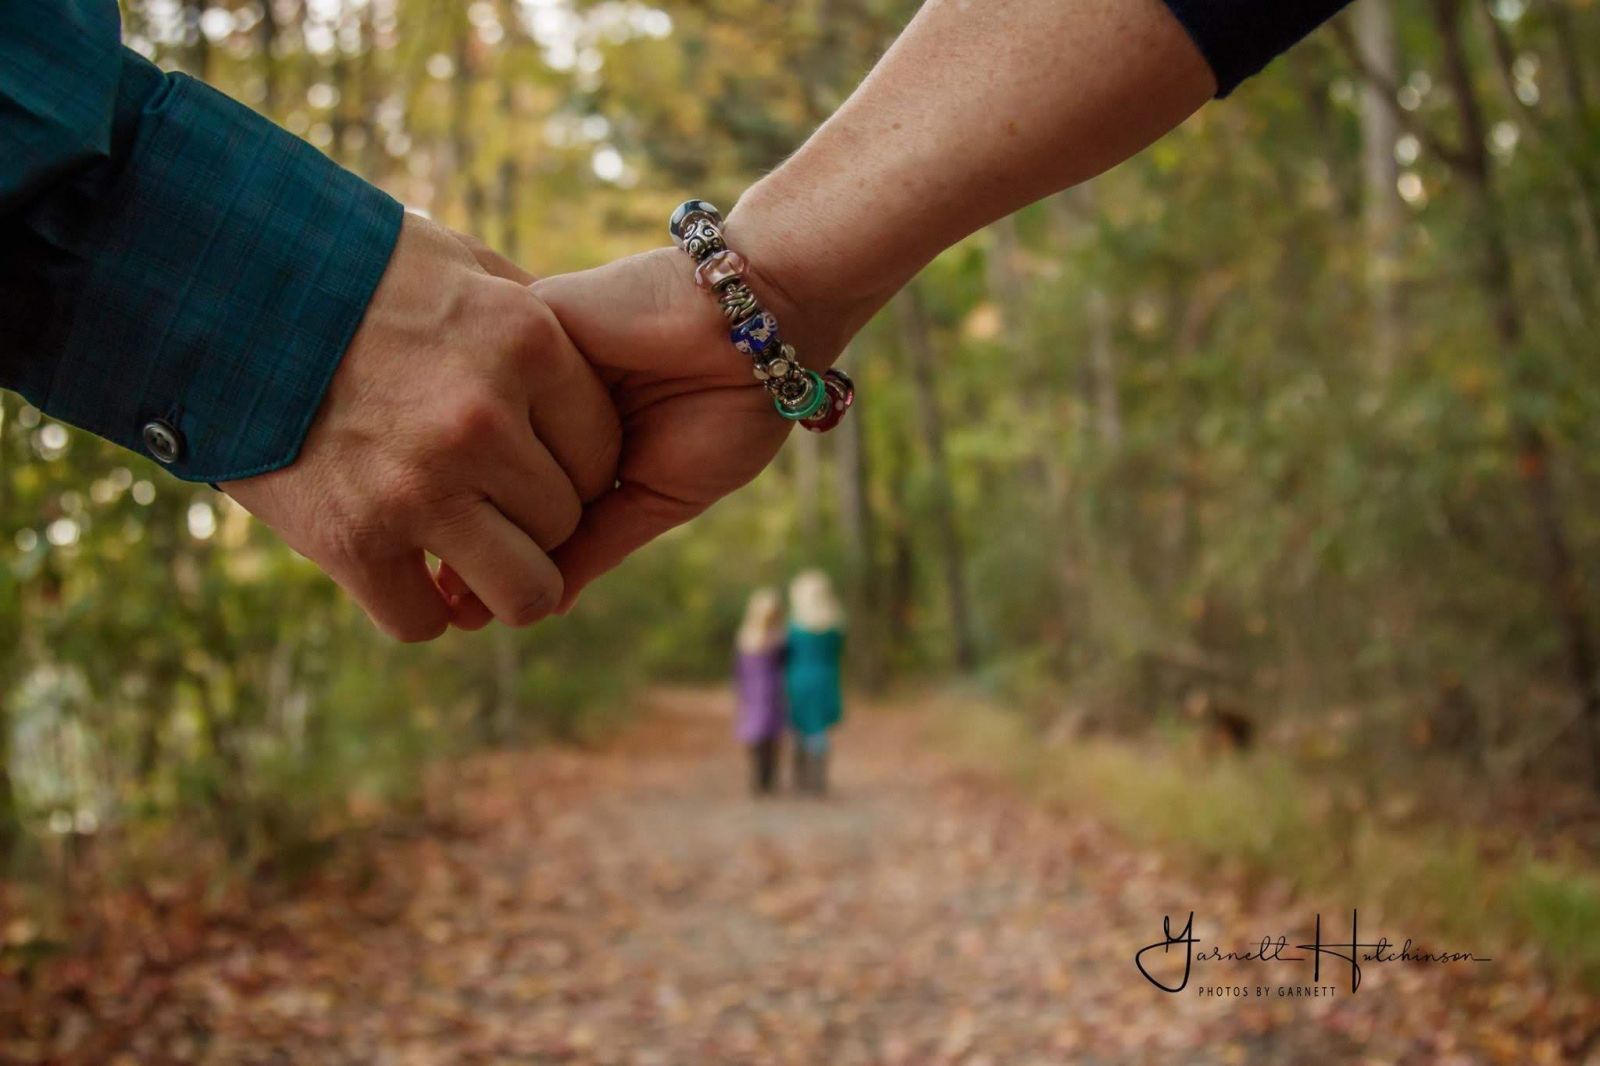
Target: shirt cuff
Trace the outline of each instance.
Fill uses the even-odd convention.
[[[1345,6],[1349,0],[1176,0],[1164,1],[1189,35],[1216,76],[1218,97],[1228,96],[1241,82],[1259,72],[1271,61]]]
[[[92,253],[42,408],[57,417],[160,460],[180,479],[215,482],[250,477],[294,461],[333,374],[364,314],[398,237],[403,211],[397,202],[254,112],[188,76],[164,73],[126,50],[118,103],[119,126],[131,129],[131,152],[79,240]]]

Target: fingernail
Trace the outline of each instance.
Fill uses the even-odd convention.
[[[515,611],[505,622],[514,628],[520,628],[531,625],[549,616],[553,611],[554,604],[549,596],[543,596]]]

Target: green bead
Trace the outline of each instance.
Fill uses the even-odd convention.
[[[802,372],[810,379],[812,387],[807,399],[802,407],[794,408],[788,407],[781,398],[774,398],[774,404],[781,416],[792,421],[802,420],[810,417],[816,413],[829,398],[822,377],[814,371],[807,369]]]

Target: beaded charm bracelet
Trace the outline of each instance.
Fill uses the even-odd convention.
[[[698,286],[715,296],[731,325],[730,338],[735,349],[752,359],[754,376],[772,395],[778,414],[814,432],[825,432],[837,426],[855,399],[853,381],[843,372],[833,368],[822,374],[800,366],[794,348],[781,340],[776,316],[761,306],[743,278],[749,263],[741,254],[728,248],[721,233],[722,217],[715,207],[704,200],[690,200],[676,208],[668,225],[674,244],[697,262],[696,279]]]

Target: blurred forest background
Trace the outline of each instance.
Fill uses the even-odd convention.
[[[90,846],[132,862],[182,828],[185,844],[244,867],[304,856],[362,811],[408,802],[424,765],[476,746],[550,737],[589,741],[626,716],[635,685],[725,676],[730,634],[749,591],[815,563],[837,574],[852,606],[851,672],[862,690],[937,680],[1003,707],[1026,733],[1086,733],[1180,746],[1195,734],[1262,749],[1338,785],[1295,831],[1348,814],[1405,823],[1512,817],[1527,862],[1586,865],[1600,826],[1600,341],[1600,6],[1592,0],[1363,0],[1268,71],[1114,173],[1033,207],[950,250],[859,337],[844,358],[870,401],[827,439],[799,433],[760,481],[591,589],[572,616],[523,633],[497,630],[410,648],[386,643],[328,581],[225,499],[0,395],[0,836],[18,879],[46,882]],[[123,5],[129,45],[239,97],[417,210],[476,235],[543,275],[665,244],[664,217],[690,193],[727,207],[836,107],[913,12],[912,0],[237,0],[138,0]],[[1600,891],[1573,872],[1542,880],[1557,929],[1600,918]]]

